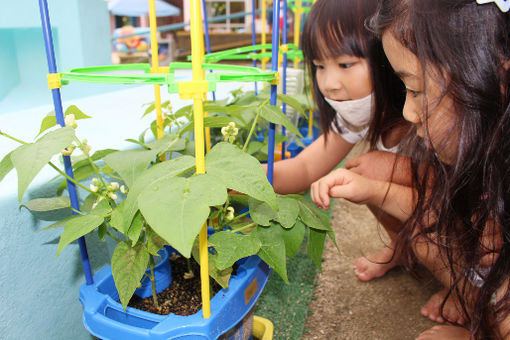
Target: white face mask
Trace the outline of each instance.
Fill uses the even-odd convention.
[[[331,100],[324,97],[324,98],[329,104],[337,113],[344,120],[349,124],[354,126],[359,127],[367,125],[370,121],[372,112],[372,94],[371,94],[363,98],[354,100],[338,101]]]

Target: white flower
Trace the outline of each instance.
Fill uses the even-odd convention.
[[[112,191],[110,192],[114,192],[118,190],[119,188],[119,183],[117,182],[111,182],[111,183],[107,185],[107,190]]]
[[[223,135],[224,136],[224,140],[229,142],[232,143],[234,142],[239,130],[236,127],[236,126],[235,122],[231,122],[226,126],[221,129],[222,136]]]
[[[120,192],[123,194],[127,194],[128,190],[127,189],[123,184],[121,187],[120,185]]]
[[[99,182],[100,183],[98,178],[93,178],[92,180],[93,184],[97,186],[98,184],[99,186]]]
[[[228,134],[228,127],[224,126],[226,127],[222,127],[221,130],[222,135],[225,136]]]
[[[78,127],[77,126],[76,119],[74,114],[69,114],[65,116],[65,124],[66,126],[70,126],[74,128]]]
[[[116,194],[112,192],[108,193],[108,195],[112,200],[116,200],[118,198]]]
[[[99,190],[98,186],[95,185],[91,183],[89,186],[90,190],[93,192],[97,192]]]
[[[234,219],[234,208],[230,206],[229,207],[228,206],[226,210],[227,212],[227,213],[225,217],[226,220],[230,221]]]

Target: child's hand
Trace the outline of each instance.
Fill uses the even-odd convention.
[[[375,179],[385,181],[390,181],[391,179],[394,165],[397,155],[393,153],[382,151],[372,151],[346,161],[345,168],[370,179]]]
[[[412,183],[410,165],[410,160],[408,157],[400,156],[394,153],[376,150],[378,151],[371,151],[357,157],[351,159],[346,162],[345,168],[365,177],[371,179],[388,182],[391,182],[403,185],[410,186]]]
[[[377,182],[361,176],[349,170],[341,168],[342,169],[337,169],[313,183],[311,187],[311,199],[320,209],[329,209],[330,201],[330,197],[335,198],[343,198],[355,203],[364,204],[370,199],[372,191]]]

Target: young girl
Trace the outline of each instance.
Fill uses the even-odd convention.
[[[296,157],[275,163],[274,172],[274,187],[276,192],[284,194],[300,192],[309,188],[312,183],[335,168],[358,142],[368,139],[372,150],[383,150],[370,153],[359,159],[348,162],[346,166],[353,167],[368,177],[389,180],[395,163],[397,146],[409,127],[401,115],[404,98],[403,84],[394,74],[384,54],[380,40],[364,26],[364,22],[374,14],[377,4],[377,0],[317,0],[307,17],[302,36],[302,45],[306,66],[310,74],[313,87],[313,94],[318,106],[323,134]],[[355,272],[359,279],[366,281],[382,276],[398,262],[393,256],[393,247],[390,245],[370,258],[359,258],[355,265]],[[372,210],[393,240],[401,225],[399,221],[371,206]],[[410,175],[394,176],[394,181],[409,181]],[[358,165],[379,163],[377,171],[371,171],[372,167],[363,167]]]
[[[367,202],[377,205],[406,223],[398,243],[415,254],[447,288],[446,292],[429,305],[430,313],[435,308],[447,318],[444,312],[450,298],[460,309],[450,308],[449,313],[461,321],[455,325],[437,326],[421,334],[417,339],[510,339],[510,244],[510,140],[508,133],[510,122],[510,21],[508,13],[502,13],[494,3],[479,5],[473,0],[383,0],[381,8],[373,23],[382,36],[384,49],[395,71],[403,80],[407,89],[404,117],[415,125],[417,134],[428,149],[425,153],[414,154],[412,167],[416,191],[397,185],[367,179],[342,169],[325,177],[314,184],[314,200],[320,204],[330,196],[347,198],[356,202]]]

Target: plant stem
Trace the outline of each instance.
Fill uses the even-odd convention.
[[[257,225],[257,223],[253,223],[246,225],[242,227],[232,230],[230,230],[230,232],[237,233],[237,232],[241,232],[250,228]]]
[[[87,158],[91,166],[94,170],[98,176],[105,188],[106,186],[106,184],[101,175],[99,170],[91,158],[89,154],[89,153],[84,150],[84,147],[80,140],[76,137],[74,137],[75,140],[78,144],[80,148]]]
[[[255,129],[257,122],[261,112],[262,108],[268,101],[269,100],[267,100],[263,102],[263,104],[258,107],[257,113],[255,118],[252,124],[249,134],[243,147],[243,152],[246,152],[247,147]]]
[[[12,140],[17,142],[21,144],[29,144],[27,143],[22,141],[1,131],[0,130],[0,135],[1,135]]]
[[[155,307],[159,309],[159,305],[157,297],[156,288],[155,278],[154,269],[155,264],[154,257],[151,253],[149,260],[149,265],[151,274],[150,277],[152,290],[153,296],[153,300]]]
[[[56,166],[51,162],[48,162],[49,165],[68,180],[72,182],[83,189],[91,193],[97,195],[95,196],[101,197],[101,195],[97,193],[92,191],[88,188],[84,186],[74,179],[69,176],[64,172]]]
[[[118,243],[122,242],[108,230],[107,229],[107,234],[114,240]]]
[[[191,262],[190,258],[186,258],[187,265],[188,269],[188,273],[192,273],[193,271],[192,272]]]
[[[80,215],[85,215],[84,213],[80,211],[75,209],[71,206],[70,209],[74,212]]]
[[[228,222],[231,223],[232,223],[245,216],[249,214],[249,211],[246,212],[241,214],[240,214],[236,216],[230,221]]]

